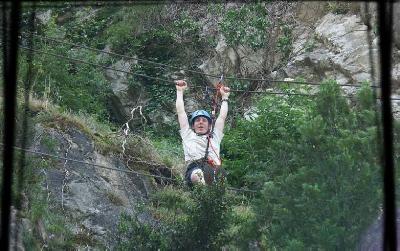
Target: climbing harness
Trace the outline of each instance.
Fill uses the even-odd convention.
[[[221,168],[222,164],[222,160],[215,150],[211,143],[211,139],[213,136],[215,125],[216,119],[216,115],[219,110],[219,99],[221,96],[220,89],[224,87],[223,82],[224,78],[223,73],[218,83],[216,83],[215,93],[212,99],[212,103],[213,109],[211,113],[211,119],[212,123],[211,130],[207,136],[207,144],[204,158],[203,159],[203,163],[206,163],[209,168],[204,165],[202,170],[205,176],[206,184],[210,184],[217,181],[219,176],[221,176],[222,180],[225,175],[225,171]],[[218,157],[220,162],[218,166],[211,158],[208,158],[209,152],[210,147]]]

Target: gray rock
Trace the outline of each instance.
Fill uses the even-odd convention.
[[[110,98],[110,109],[114,119],[121,123],[126,123],[129,119],[130,127],[133,128],[143,125],[143,120],[139,113],[135,113],[132,117],[131,111],[135,108],[146,104],[144,89],[139,86],[136,88],[134,92],[130,90],[128,83],[128,77],[129,77],[127,73],[111,70],[107,70],[105,74],[110,83],[113,94]],[[126,72],[130,72],[133,65],[137,63],[137,60],[132,60],[128,61],[120,60],[111,66],[111,68],[124,71]]]
[[[340,15],[336,15],[329,13],[320,22],[315,31],[318,36],[330,50],[333,54],[331,57],[332,63],[341,69],[341,72],[346,74],[351,82],[356,83],[371,79],[370,70],[369,47],[367,41],[367,29],[365,25],[360,23],[360,19],[355,15],[350,16]],[[375,56],[373,64],[377,67],[377,59]],[[376,47],[372,51],[376,53]]]
[[[50,21],[52,14],[52,10],[50,9],[46,11],[39,11],[36,15],[37,20],[42,24],[45,25]]]
[[[106,156],[95,150],[92,140],[84,133],[72,127],[63,132],[37,125],[36,140],[46,135],[58,143],[56,149],[45,149],[40,143],[33,144],[33,150],[46,150],[56,155],[81,161],[63,160],[53,162],[54,166],[42,172],[46,177],[43,186],[43,190],[48,193],[48,198],[54,213],[65,216],[68,223],[67,227],[72,233],[84,232],[97,242],[108,248],[112,249],[116,244],[118,237],[116,233],[121,212],[132,214],[137,203],[145,199],[152,183],[148,177],[122,172],[129,169],[118,156]],[[38,224],[37,230],[44,239],[52,238]],[[122,171],[110,170],[110,168],[116,168]],[[85,162],[94,164],[84,164]]]
[[[296,12],[296,17],[303,22],[312,24],[319,20],[322,16],[326,14],[326,8],[327,4],[326,2],[304,1],[305,2],[301,2],[297,5]]]
[[[399,91],[400,87],[400,63],[398,63],[394,65],[391,73],[392,75],[392,79],[393,83],[392,81],[393,88]]]
[[[212,75],[219,76],[223,73],[226,75],[237,75],[235,76],[247,75],[245,76],[253,75],[259,72],[263,69],[266,58],[267,53],[267,49],[254,50],[246,46],[240,45],[236,48],[230,47],[225,43],[225,38],[221,35],[218,43],[215,49],[216,55],[213,57],[205,60],[199,67],[204,73]],[[218,79],[210,77],[207,77],[210,83],[214,83],[218,81]],[[273,59],[272,62],[276,62]]]
[[[368,25],[369,24],[373,27],[377,25],[377,19],[378,15],[377,8],[377,3],[373,2],[361,2],[360,4],[359,2],[360,8],[360,15],[361,19],[365,25]]]
[[[226,41],[225,43],[225,39],[221,34],[221,36],[215,49],[216,55],[213,57],[205,60],[199,67],[204,73],[211,75],[219,76],[223,73],[228,74],[236,74],[238,65],[239,57],[236,51],[232,48],[227,46]],[[207,76],[210,83],[214,83],[218,81],[218,79],[211,77]]]

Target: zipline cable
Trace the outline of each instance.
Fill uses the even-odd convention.
[[[231,92],[237,92],[254,93],[259,94],[261,93],[275,95],[280,95],[297,96],[301,96],[316,97],[319,95],[317,94],[297,93],[284,92],[268,91],[256,91],[246,90],[234,89],[230,89]],[[354,96],[350,95],[343,95],[343,97],[348,98],[354,98]],[[390,100],[396,101],[396,100],[400,101],[400,98],[390,98]],[[216,89],[212,87],[208,87],[208,89],[213,90],[215,90]],[[380,99],[382,98],[376,97],[376,99]]]
[[[74,47],[81,48],[89,50],[100,53],[119,57],[131,60],[136,60],[136,61],[148,63],[163,67],[167,67],[170,68],[189,72],[206,76],[218,79],[220,78],[220,76],[209,74],[203,72],[187,69],[183,69],[180,67],[161,63],[145,59],[138,58],[136,57],[132,57],[112,52],[102,50],[87,46],[65,41],[58,39],[40,35],[36,34],[33,32],[23,32],[20,34],[26,33],[31,34],[36,37],[46,40],[63,44],[69,45]],[[319,83],[296,81],[274,80],[251,78],[225,77],[225,79],[231,80],[252,81],[274,83],[287,83],[303,85],[310,85],[319,86]],[[341,84],[338,86],[355,87],[363,87],[359,84]],[[380,88],[380,86],[370,85],[371,88]]]
[[[130,7],[140,5],[159,5],[163,3],[157,0],[141,0],[113,1],[99,1],[75,1],[65,2],[61,1],[57,2],[58,1],[53,1],[41,2],[37,3],[37,9],[48,8],[69,8],[92,7]],[[32,7],[35,1],[31,1],[29,2],[23,2],[21,6],[25,8]]]
[[[174,181],[179,181],[175,178],[172,178],[158,175],[148,174],[131,170],[129,169],[122,169],[110,167],[94,163],[63,157],[52,154],[26,149],[20,147],[14,146],[13,149],[33,154],[35,155],[44,156],[57,159],[69,161],[91,166],[99,168],[111,170],[121,172],[133,174],[141,176],[145,176],[149,177],[162,179]],[[231,187],[227,187],[227,189],[236,191],[240,191],[258,193],[258,191],[248,189],[244,189]],[[146,162],[145,164],[156,166],[162,166],[161,164],[151,163]],[[2,146],[4,145],[0,143],[1,147]]]
[[[141,77],[160,81],[170,83],[173,81],[171,80],[165,79],[157,77],[154,77],[139,73],[134,73],[134,72],[117,69],[99,64],[94,63],[85,61],[80,59],[71,58],[66,56],[55,54],[56,53],[47,52],[35,49],[20,45],[20,48],[24,50],[32,51],[36,53],[40,53],[42,54],[49,55],[60,58],[76,62],[90,65],[92,66],[101,68],[114,71],[120,72],[132,75],[140,76]],[[273,95],[290,95],[311,96],[316,96],[315,94],[295,93],[276,92],[262,91],[241,90],[239,89],[233,89],[230,91],[235,92],[257,93],[261,93]],[[400,98],[391,98],[391,100],[400,100]],[[291,83],[289,80],[287,83]],[[193,88],[198,88],[199,86],[195,87]],[[345,96],[348,97],[352,97],[350,96]]]
[[[34,51],[32,52],[38,53],[45,54],[60,58],[66,59],[68,60],[77,62],[90,65],[92,66],[99,67],[105,69],[111,70],[128,74],[133,75],[144,77],[150,79],[166,82],[170,82],[173,80],[169,80],[156,77],[149,76],[144,74],[131,72],[113,68],[109,67],[99,64],[89,62],[79,59],[71,58],[53,53],[49,52],[46,52],[39,50],[27,47],[20,45],[19,47],[22,49],[27,50]]]
[[[150,174],[134,171],[127,169],[128,170],[116,168],[88,162],[70,158],[64,157],[59,156],[43,152],[26,149],[20,147],[14,146],[13,148],[17,150],[37,155],[49,157],[57,159],[69,161],[82,164],[96,167],[104,169],[122,172],[138,175],[142,176],[146,176],[156,178],[160,178],[170,180],[174,180],[173,178],[162,176]],[[145,163],[151,165],[153,164],[151,163]]]

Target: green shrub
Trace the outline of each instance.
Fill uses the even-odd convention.
[[[314,98],[298,96],[263,96],[257,104],[258,118],[252,121],[239,120],[237,128],[226,134],[224,144],[227,154],[225,162],[229,168],[230,174],[229,180],[234,184],[250,186],[254,189],[261,189],[261,196],[254,201],[253,208],[256,216],[254,236],[267,249],[336,249],[354,247],[360,236],[361,231],[377,217],[382,198],[382,185],[376,121],[371,89],[366,86],[359,93],[360,101],[357,106],[351,107],[347,99],[343,97],[339,87],[334,81],[326,81],[321,85],[319,94]]]
[[[292,29],[289,25],[285,24],[286,25],[282,25],[281,29],[282,31],[282,35],[278,37],[277,46],[278,50],[283,54],[283,58],[287,60],[289,56],[292,51],[293,44]]]
[[[266,9],[261,4],[257,3],[258,4],[245,4],[236,9],[229,9],[225,12],[219,25],[221,31],[225,36],[227,44],[231,46],[245,45],[255,49],[264,47],[268,41],[268,34],[267,29],[270,25],[270,23]]]
[[[35,94],[41,99],[50,101],[52,103],[57,104],[63,109],[67,111],[84,112],[92,114],[104,120],[108,119],[107,104],[107,97],[111,94],[111,90],[101,70],[89,65],[77,63],[63,59],[59,59],[49,55],[42,54],[34,57],[33,68],[33,73],[36,77],[35,81],[32,87]],[[44,45],[42,48],[44,51],[82,60],[92,62],[96,62],[96,55],[92,52],[81,50],[67,50],[70,48],[60,47],[54,48]]]
[[[119,250],[170,250],[172,246],[176,250],[219,250],[227,241],[224,235],[224,230],[227,226],[229,222],[229,218],[230,204],[225,193],[225,187],[221,184],[205,187],[201,186],[197,187],[189,193],[173,189],[166,189],[153,196],[152,201],[152,207],[147,207],[153,211],[151,223],[143,223],[138,220],[139,214],[132,216],[122,215],[119,226],[120,240]]]

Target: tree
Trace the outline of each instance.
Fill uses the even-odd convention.
[[[259,117],[252,121],[240,121],[237,128],[228,133],[225,142],[225,146],[229,160],[225,161],[231,174],[230,179],[234,184],[247,186],[261,190],[261,195],[255,200],[253,205],[256,216],[257,231],[255,235],[265,247],[291,250],[312,249],[338,250],[355,246],[361,231],[377,216],[382,198],[381,191],[382,183],[375,114],[371,90],[366,85],[358,95],[358,104],[351,107],[348,101],[341,93],[340,88],[334,81],[326,81],[321,85],[319,93],[315,99],[299,96],[265,96],[260,99],[257,106]]]

